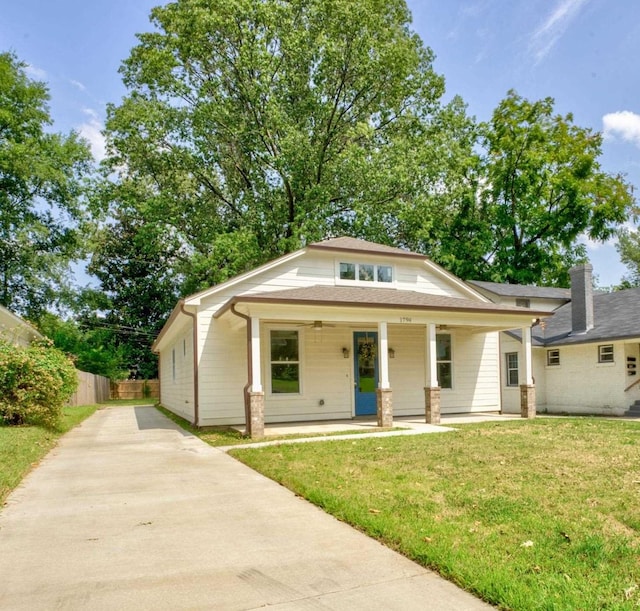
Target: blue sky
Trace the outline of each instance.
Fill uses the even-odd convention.
[[[575,124],[605,132],[602,165],[606,171],[625,174],[631,183],[640,188],[640,83],[638,63],[640,56],[640,2],[633,0],[408,0],[416,31],[436,55],[435,69],[447,79],[447,98],[459,93],[478,120],[488,120],[493,109],[511,88],[531,100],[552,96],[558,113],[573,113]],[[0,51],[12,50],[29,65],[30,76],[49,83],[54,130],[65,132],[76,128],[90,141],[97,157],[104,153],[100,132],[107,102],[118,102],[125,93],[117,68],[136,42],[135,33],[150,29],[148,14],[158,0],[57,0],[51,3],[40,0],[0,0]],[[588,243],[589,255],[601,286],[617,283],[625,270],[612,243],[604,245]]]

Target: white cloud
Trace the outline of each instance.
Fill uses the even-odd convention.
[[[74,79],[70,80],[70,83],[81,91],[86,91],[86,86],[82,83],[76,80],[72,80]]]
[[[99,118],[98,114],[93,109],[83,109],[83,112],[88,116],[88,120],[80,125],[78,129],[79,133],[83,137],[89,142],[93,156],[99,163],[106,155],[106,146],[105,139],[102,133],[103,125]]]
[[[25,71],[30,78],[37,79],[41,79],[39,80],[46,79],[47,75],[46,71],[35,66],[27,63],[25,67]]]
[[[633,143],[640,148],[640,115],[626,110],[607,114],[602,117],[604,137],[612,137],[619,136],[624,140]]]
[[[533,33],[530,38],[529,47],[534,56],[536,64],[541,62],[551,51],[567,30],[582,8],[589,0],[558,0],[551,12],[544,21]]]

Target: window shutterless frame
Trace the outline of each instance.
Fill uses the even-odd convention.
[[[560,366],[560,353],[559,349],[551,349],[547,351],[547,366]]]
[[[607,345],[598,345],[598,363],[614,363],[614,347],[611,343]]]
[[[506,386],[511,387],[515,387],[519,386],[519,379],[518,356],[517,352],[505,353],[506,369]]]

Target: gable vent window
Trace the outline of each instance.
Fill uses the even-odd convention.
[[[614,363],[614,349],[613,345],[598,345],[598,363]]]
[[[339,280],[342,281],[358,283],[381,283],[386,284],[393,283],[393,267],[390,265],[363,263],[339,262]]]
[[[547,366],[560,366],[560,353],[559,349],[553,349],[551,350],[547,350]]]
[[[527,308],[530,308],[530,299],[526,298],[516,298],[516,306]]]

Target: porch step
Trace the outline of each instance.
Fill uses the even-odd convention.
[[[628,410],[624,412],[623,416],[640,418],[640,400],[636,400],[629,408]]]

